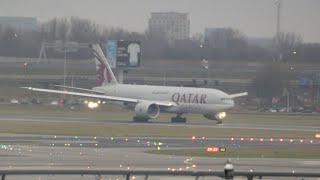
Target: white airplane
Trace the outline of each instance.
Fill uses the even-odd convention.
[[[85,91],[88,93],[78,92],[72,92],[57,90],[45,89],[29,87],[21,87],[34,91],[46,92],[80,96],[107,100],[119,102],[119,104],[135,111],[136,115],[133,119],[134,122],[146,122],[151,119],[157,118],[160,112],[165,112],[174,113],[178,116],[170,118],[172,123],[186,123],[186,118],[180,116],[183,114],[192,113],[199,114],[203,114],[204,117],[211,120],[216,120],[219,125],[226,116],[225,110],[226,111],[234,107],[234,103],[233,98],[247,95],[247,92],[235,94],[228,94],[222,91],[215,89],[204,88],[184,87],[162,86],[119,84],[114,75],[103,52],[98,44],[95,44],[90,46],[92,47],[94,53],[94,57],[96,65],[98,86],[91,89],[78,88],[67,86],[61,86],[59,87],[69,88],[77,90]]]

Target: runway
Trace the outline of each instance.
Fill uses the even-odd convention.
[[[4,169],[25,168],[29,169],[52,168],[69,168],[92,169],[96,168],[115,169],[145,170],[149,169],[168,170],[193,170],[218,171],[222,170],[227,159],[231,159],[237,171],[242,171],[309,172],[317,172],[320,168],[320,159],[277,159],[260,157],[256,158],[229,157],[227,158],[196,157],[165,155],[160,155],[145,153],[145,151],[156,149],[156,144],[161,144],[161,149],[165,149],[204,148],[208,146],[222,146],[227,148],[259,146],[264,146],[319,145],[320,140],[316,139],[277,139],[243,138],[239,137],[229,138],[186,137],[182,138],[170,137],[128,137],[92,136],[61,136],[41,134],[42,135],[24,134],[8,134],[2,133],[0,136],[0,142],[1,146],[0,153],[0,169]],[[221,126],[217,126],[212,122],[205,123],[175,124],[159,122],[160,123],[143,123],[141,125],[147,128],[150,126],[187,126],[205,127],[209,125],[218,128],[266,129],[313,131],[319,131],[319,127],[301,126],[267,125],[227,124]],[[0,120],[21,121],[69,122],[77,123],[80,122],[95,123],[132,124],[132,122],[126,121],[108,120],[81,118],[47,117],[36,117],[30,116],[26,117],[10,115],[0,116]],[[176,179],[169,176],[169,178],[154,178],[157,179]]]
[[[191,157],[164,155],[146,154],[145,151],[155,149],[154,143],[158,144],[161,143],[161,147],[165,149],[174,148],[190,148],[212,146],[212,145],[229,147],[242,146],[277,145],[289,145],[289,142],[259,142],[245,141],[241,142],[224,138],[202,138],[194,140],[186,138],[174,138],[166,137],[162,138],[150,137],[89,137],[38,135],[26,135],[0,134],[0,142],[2,143],[1,156],[2,156],[0,164],[1,168],[26,167],[24,168],[37,167],[63,167],[76,168],[74,167],[91,168],[119,168],[142,169],[180,169],[193,168],[199,170],[221,170],[227,159],[223,158]],[[238,170],[242,170],[247,171],[251,170],[262,171],[292,171],[313,172],[320,167],[320,160],[286,159],[253,158],[246,159],[239,157],[231,157],[232,161]],[[313,144],[320,144],[318,140]]]
[[[117,137],[95,136],[94,137],[88,136],[67,136],[45,135],[14,134],[0,134],[0,142],[4,143],[25,144],[30,144],[40,146],[66,146],[66,144],[71,144],[68,146],[75,147],[84,147],[107,148],[130,148],[134,147],[141,148],[146,148],[154,146],[154,143],[162,143],[161,147],[172,148],[190,148],[212,146],[234,147],[245,146],[264,146],[268,145],[272,146],[287,145],[320,145],[320,140],[314,139],[291,139],[247,138],[220,138],[192,137],[185,138],[175,137]]]

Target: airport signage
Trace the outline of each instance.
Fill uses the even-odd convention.
[[[126,41],[108,40],[105,46],[107,57],[107,59],[109,63],[112,68],[117,67],[140,67],[141,57],[141,41]]]
[[[210,146],[206,148],[206,152],[226,152],[226,148],[224,147],[222,147]]]
[[[117,41],[113,40],[108,40],[106,44],[105,45],[106,54],[107,60],[111,68],[115,68],[116,67],[117,53]]]

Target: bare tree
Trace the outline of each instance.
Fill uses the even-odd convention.
[[[69,39],[73,41],[84,42],[95,42],[99,41],[100,34],[100,30],[98,25],[90,20],[77,18],[76,17],[72,17],[70,20],[70,34]]]
[[[56,40],[56,32],[57,28],[58,20],[59,19],[55,18],[53,19],[52,19],[47,22],[43,23],[40,27],[40,32],[42,36],[42,40],[47,41],[52,41]]]
[[[280,57],[277,58],[280,60],[286,61],[290,60],[294,60],[295,58],[296,53],[295,52],[300,48],[302,44],[302,37],[294,33],[286,32],[281,32],[274,38],[276,38],[278,54],[279,52],[280,56]]]
[[[67,19],[66,18],[62,18],[58,20],[56,28],[56,33],[55,37],[56,39],[66,41],[68,37],[68,34],[70,30],[70,25]]]
[[[264,71],[257,75],[253,82],[253,89],[255,90],[257,97],[259,97],[266,98],[270,100],[269,103],[273,97],[279,97],[283,93],[283,89],[289,87],[290,83],[291,80],[295,80],[295,78],[296,78],[294,73],[288,64],[278,63],[273,63],[266,67]]]
[[[2,33],[2,37],[0,43],[0,47],[2,56],[20,56],[20,40],[21,38],[19,33],[13,28],[9,27],[5,27]]]
[[[248,44],[245,35],[238,30],[230,28],[218,28],[211,30],[207,30],[205,35],[204,42],[205,46],[209,48],[211,50],[207,53],[209,54],[211,58],[232,58],[230,59],[237,58],[242,58],[244,57],[239,57],[239,53],[244,50],[247,46]]]

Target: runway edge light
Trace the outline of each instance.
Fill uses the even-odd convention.
[[[226,152],[226,147],[220,147],[219,151],[220,149],[220,152]]]

